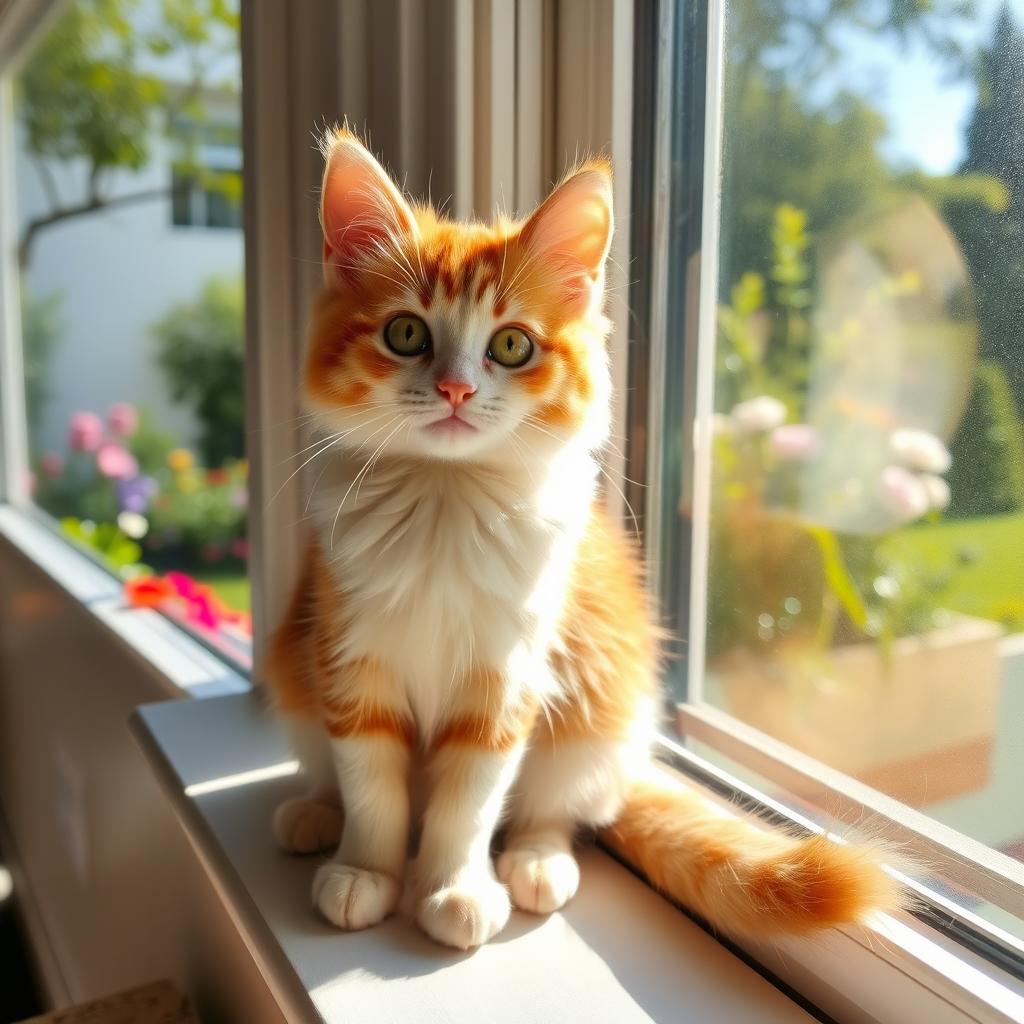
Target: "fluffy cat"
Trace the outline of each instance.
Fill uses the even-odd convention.
[[[658,633],[633,546],[603,509],[597,486],[599,454],[608,437],[610,390],[603,297],[604,268],[613,228],[610,168],[598,159],[578,168],[523,222],[458,223],[408,202],[353,133],[337,129],[324,140],[326,167],[321,200],[325,287],[314,313],[304,375],[305,399],[319,429],[319,478],[309,497],[314,533],[289,611],[270,642],[265,671],[303,763],[312,790],[280,807],[273,824],[285,849],[308,853],[340,842],[336,855],[316,872],[313,897],[323,915],[345,930],[371,926],[395,910],[406,882],[418,925],[441,943],[464,949],[486,942],[506,924],[511,905],[546,914],[572,899],[580,879],[572,842],[580,828],[598,828],[666,892],[730,933],[797,933],[859,919],[894,900],[894,888],[873,854],[820,839],[796,840],[729,817],[651,768],[648,751],[658,721]],[[411,782],[425,791],[421,813],[413,805]],[[492,842],[501,827],[504,848],[492,863]],[[411,832],[419,839],[406,877]]]

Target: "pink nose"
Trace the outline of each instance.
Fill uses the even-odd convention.
[[[456,407],[465,401],[476,391],[476,387],[468,382],[445,378],[436,384],[438,391],[446,397],[453,407]]]

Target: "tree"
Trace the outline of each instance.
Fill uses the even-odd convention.
[[[158,362],[168,378],[173,399],[192,405],[202,426],[199,447],[206,467],[219,467],[226,459],[239,458],[244,454],[244,391],[243,387],[244,311],[243,285],[240,279],[214,278],[206,283],[197,301],[173,308],[153,329],[158,342]]]
[[[979,53],[974,72],[979,96],[966,133],[967,150],[961,171],[999,186],[1001,201],[984,204],[963,196],[951,196],[942,209],[961,245],[977,287],[976,299],[982,357],[998,362],[1005,369],[1018,410],[1024,407],[1024,36],[1005,6],[997,19],[991,44]]]
[[[952,496],[948,514],[955,517],[987,516],[1015,512],[1024,508],[1024,431],[1004,369],[994,362],[982,361],[976,367],[975,384],[967,409],[951,445],[953,460],[948,479]]]
[[[58,223],[114,207],[153,200],[169,193],[169,186],[122,192],[113,191],[114,171],[137,171],[148,162],[154,130],[170,136],[179,117],[203,120],[205,91],[216,86],[217,70],[228,53],[237,52],[238,0],[160,0],[160,15],[151,26],[138,15],[140,0],[81,0],[69,6],[36,47],[18,79],[18,110],[27,149],[47,199],[48,209],[25,224],[19,246],[20,265],[27,266],[38,234]],[[73,196],[63,194],[50,168],[50,161],[81,164],[82,171]]]

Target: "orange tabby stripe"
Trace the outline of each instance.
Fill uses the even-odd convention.
[[[411,746],[415,738],[415,730],[407,716],[395,709],[369,699],[349,698],[343,699],[331,698],[324,701],[325,725],[330,735],[334,738],[375,735],[387,735]]]

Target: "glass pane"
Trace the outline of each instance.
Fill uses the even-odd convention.
[[[240,70],[237,4],[178,3],[167,7],[125,0],[79,0],[67,5],[34,47],[15,82],[17,203],[19,220],[26,403],[33,500],[58,521],[62,531],[125,580],[128,600],[159,606],[223,650],[246,660],[249,634],[246,564],[247,491],[243,417],[243,243],[240,214]]]
[[[1024,2],[938,0],[930,4],[738,0],[727,7],[719,267],[704,679],[690,682],[690,694],[1016,859],[1024,859],[1024,332]],[[665,493],[663,520],[685,520],[689,505]],[[679,593],[685,568],[665,566],[667,596]]]

